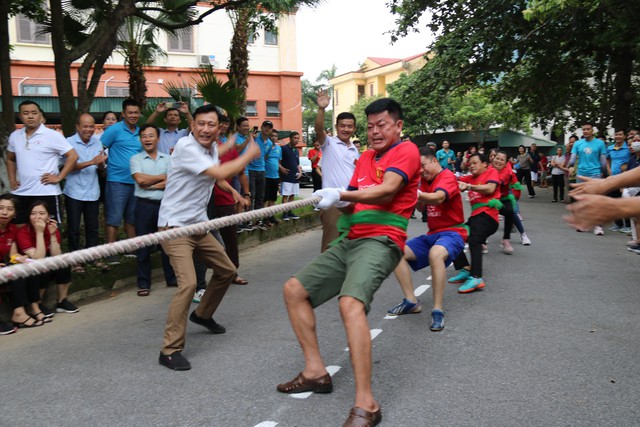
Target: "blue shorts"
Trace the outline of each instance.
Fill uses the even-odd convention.
[[[445,266],[450,265],[464,249],[464,241],[462,237],[459,233],[452,231],[445,231],[428,235],[422,235],[407,241],[406,243],[416,256],[416,260],[407,262],[415,272],[429,266],[429,252],[432,246],[437,245],[442,246],[448,251],[448,256],[445,262]]]
[[[134,194],[135,184],[126,184],[117,182],[107,181],[105,189],[105,221],[107,225],[117,227],[121,225],[123,217],[126,223],[135,225],[135,216],[136,200]]]

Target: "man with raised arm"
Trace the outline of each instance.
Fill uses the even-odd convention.
[[[304,354],[305,367],[293,380],[278,385],[277,390],[283,393],[313,392],[328,393],[332,391],[332,382],[319,351],[314,308],[339,295],[339,307],[346,332],[355,379],[355,403],[344,426],[373,426],[379,424],[382,417],[380,406],[373,396],[371,385],[371,372],[372,362],[370,328],[366,317],[375,292],[400,261],[405,243],[408,220],[415,206],[420,172],[420,159],[417,147],[413,143],[400,141],[403,120],[402,109],[395,100],[384,98],[373,102],[365,110],[368,123],[368,141],[372,149],[365,152],[358,162],[346,191],[341,188],[324,188],[313,195],[323,197],[317,206],[322,209],[336,207],[345,208],[345,214],[340,218],[339,227],[342,234],[339,241],[288,280],[284,286],[284,298],[292,326]]]
[[[221,114],[214,105],[210,104],[198,108],[194,113],[194,124],[192,133],[178,141],[172,154],[171,163],[159,212],[158,227],[163,230],[208,221],[207,206],[216,180],[222,181],[241,172],[249,162],[260,154],[260,148],[251,141],[241,156],[221,165],[218,158],[235,145],[235,138],[230,138],[227,144],[217,147],[216,141],[219,135]],[[178,288],[171,302],[164,335],[164,342],[159,358],[159,363],[173,370],[191,370],[191,364],[182,354],[185,344],[186,325],[188,310],[196,288],[196,275],[193,260],[194,255],[208,267],[213,269],[213,275],[198,306],[189,316],[189,320],[205,327],[215,334],[224,333],[226,329],[215,322],[212,317],[236,274],[236,269],[222,246],[210,232],[164,241],[161,246],[169,257],[178,281]]]
[[[328,135],[324,130],[325,110],[330,102],[330,98],[324,90],[317,93],[318,110],[315,122],[315,130],[322,154],[322,169],[323,177],[322,188],[347,188],[360,154],[357,148],[352,144],[351,139],[355,132],[356,120],[354,114],[347,112],[340,113],[336,119],[336,129],[337,137]],[[321,212],[321,220],[323,228],[321,251],[327,251],[330,243],[337,238],[339,234],[336,225],[341,212],[335,207]]]

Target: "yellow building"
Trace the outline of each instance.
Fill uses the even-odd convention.
[[[333,88],[334,100],[333,98],[334,118],[342,112],[347,112],[360,98],[379,95],[387,96],[386,86],[395,81],[403,74],[410,74],[422,68],[427,62],[426,56],[432,56],[425,53],[421,53],[404,59],[368,57],[362,64],[359,70],[350,72],[337,76],[329,81]]]

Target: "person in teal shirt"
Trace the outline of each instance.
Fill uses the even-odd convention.
[[[455,172],[455,165],[456,157],[454,151],[449,149],[450,144],[446,139],[442,143],[442,148],[436,152],[436,157],[438,161],[443,168],[448,169]]]

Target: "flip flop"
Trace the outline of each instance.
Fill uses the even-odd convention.
[[[240,277],[241,276],[237,276],[233,279],[232,283],[238,285],[247,285],[248,283],[249,282],[245,279]]]
[[[26,320],[20,323],[18,322],[13,322],[14,326],[18,327],[19,328],[29,328],[42,326],[44,323],[43,321],[39,321],[33,317],[29,316]],[[33,321],[29,324],[26,323],[30,321]]]
[[[137,294],[139,296],[148,296],[150,294],[150,290],[146,289],[138,289]]]
[[[83,274],[85,273],[85,269],[80,265],[76,265],[71,268],[71,271],[74,273]]]

